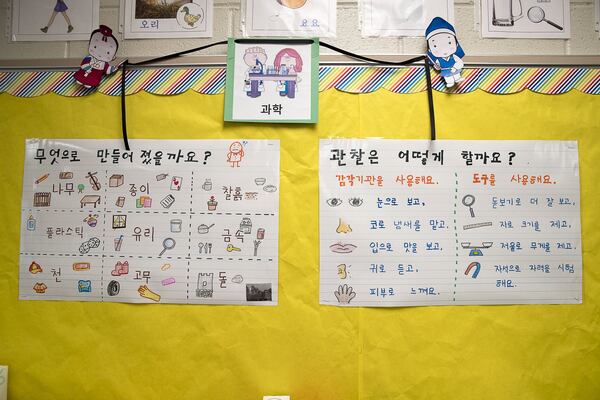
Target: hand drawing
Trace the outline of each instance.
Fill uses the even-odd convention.
[[[238,141],[232,143],[229,147],[229,151],[227,155],[227,160],[231,165],[231,167],[240,167],[240,163],[244,156],[244,150],[242,144]]]
[[[176,281],[174,277],[168,277],[170,278],[163,279],[161,282],[162,286],[165,286],[170,285],[176,283]]]
[[[68,7],[64,1],[65,0],[56,0],[56,3],[49,20],[46,26],[40,29],[43,33],[47,33],[49,28],[53,23],[57,14],[61,13],[66,22],[68,26],[67,29],[67,33],[72,32],[74,28],[67,13]]]
[[[463,226],[463,230],[467,230],[479,228],[484,227],[492,226],[492,222],[481,222],[483,223],[478,223],[465,225]]]
[[[122,186],[124,183],[124,176],[120,174],[114,174],[110,176],[109,181],[109,187],[113,188]]]
[[[128,261],[123,261],[125,262],[118,261],[115,265],[114,269],[110,272],[112,276],[116,276],[127,275],[129,272],[129,265]]]
[[[138,288],[138,292],[140,296],[146,298],[155,302],[159,302],[161,298],[161,296],[157,293],[149,289],[147,285],[143,285]]]
[[[41,183],[47,179],[50,175],[51,174],[47,173],[43,175],[36,179],[35,183],[36,185]]]
[[[240,284],[243,282],[243,276],[238,274],[239,275],[235,275],[231,280],[233,283]]]
[[[337,274],[340,279],[346,279],[348,276],[348,270],[350,266],[346,266],[346,264],[339,264],[337,267]]]
[[[198,226],[198,233],[201,234],[205,234],[209,233],[210,228],[212,228],[215,224],[216,223],[212,223],[211,225],[202,224]]]
[[[258,252],[258,248],[261,243],[261,241],[259,240],[254,240],[254,251],[253,255],[256,257]]]
[[[109,283],[107,286],[107,294],[112,297],[118,295],[120,291],[120,283],[117,281],[113,280],[109,282]]]
[[[352,231],[351,227],[340,218],[339,219],[339,223],[337,228],[336,231],[338,233],[346,234],[352,232]]]
[[[342,244],[341,242],[337,242],[339,243],[334,244],[329,247],[332,252],[344,254],[353,252],[353,251],[358,247],[352,244]]]
[[[331,207],[336,207],[342,204],[343,201],[341,199],[337,198],[331,198],[327,200],[326,201],[327,205],[328,205]]]
[[[46,284],[45,286],[45,283],[36,282],[33,287],[33,289],[35,292],[36,293],[41,294],[45,293],[46,289],[48,288]]]
[[[196,296],[203,298],[213,298],[213,281],[214,273],[198,273],[197,283]]]
[[[261,186],[265,184],[266,182],[266,178],[262,177],[258,177],[260,178],[255,178],[255,184],[259,186]]]
[[[207,201],[208,211],[215,211],[217,208],[218,202],[216,201],[214,196],[211,196],[209,200]]]
[[[265,192],[272,193],[276,191],[277,190],[276,186],[272,185],[267,185],[263,187],[263,189]]]
[[[473,262],[471,263],[470,263],[464,273],[464,275],[466,275],[468,276],[472,269],[473,270],[474,269],[472,276],[473,279],[476,279],[480,271],[481,266],[479,262]]]
[[[364,199],[355,197],[356,198],[349,198],[348,201],[349,204],[354,207],[359,207],[363,204],[363,200]]]
[[[174,239],[169,237],[164,239],[162,244],[163,246],[163,248],[159,255],[159,257],[163,255],[167,250],[171,250],[175,247],[176,243]]]
[[[351,300],[355,298],[356,294],[356,292],[354,292],[352,287],[346,284],[339,286],[337,291],[333,292],[340,304],[348,304],[352,301]]]
[[[97,237],[92,237],[87,241],[81,244],[79,250],[81,254],[87,254],[90,250],[91,249],[99,247],[101,243],[100,239],[96,238]]]
[[[462,198],[462,204],[465,206],[469,208],[470,214],[473,219],[475,216],[472,206],[473,206],[475,202],[475,197],[469,193]]]
[[[43,270],[42,268],[37,262],[33,261],[30,265],[28,270],[31,274],[35,274],[43,272]]]
[[[92,289],[92,285],[90,280],[79,280],[77,286],[79,294],[80,293],[91,293]]]
[[[187,29],[191,29],[195,28],[196,23],[200,22],[201,24],[204,17],[202,8],[198,6],[194,3],[189,3],[189,5],[185,5],[181,7],[177,14],[183,13],[183,18],[184,24],[179,24]],[[190,7],[192,7],[196,5],[194,12],[194,8],[190,12]],[[196,14],[192,13],[195,12]],[[178,20],[179,23],[179,17]]]
[[[238,252],[242,250],[241,249],[231,244],[229,244],[226,248],[227,252],[231,252],[236,251]]]

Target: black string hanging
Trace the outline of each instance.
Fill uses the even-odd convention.
[[[324,42],[319,42],[319,45],[351,58],[378,65],[399,66],[404,66],[416,64],[422,61],[424,65],[427,89],[430,129],[430,136],[431,140],[436,140],[436,132],[433,95],[430,67],[425,56],[419,56],[400,62],[395,62],[375,59],[357,54],[332,45]],[[226,45],[228,41],[218,41],[210,44],[154,58],[135,63],[130,63],[127,58],[121,65],[122,70],[121,77],[121,101],[122,133],[123,140],[126,150],[130,150],[127,131],[126,104],[126,71],[129,66],[141,66],[159,62],[178,57],[191,53],[201,51],[213,47],[221,45]],[[236,39],[235,43],[271,43],[278,44],[282,42],[281,40]],[[315,42],[311,39],[299,39],[294,41],[295,44],[311,44]]]

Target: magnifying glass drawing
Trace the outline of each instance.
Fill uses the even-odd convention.
[[[475,202],[475,197],[469,193],[462,198],[462,204],[467,207],[469,207],[470,214],[473,219],[475,216],[472,206],[473,206]]]
[[[163,249],[159,255],[160,256],[162,256],[165,252],[166,250],[170,250],[174,248],[176,243],[174,239],[172,238],[165,238],[163,241]]]
[[[535,6],[528,9],[527,15],[529,20],[534,23],[539,23],[543,21],[547,22],[550,25],[562,31],[563,27],[549,20],[545,19],[545,12],[541,7]]]

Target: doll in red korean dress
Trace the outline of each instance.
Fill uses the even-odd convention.
[[[98,29],[92,32],[89,43],[89,55],[83,59],[80,68],[74,75],[76,82],[88,88],[97,87],[105,74],[109,75],[116,71],[120,66],[112,66],[108,63],[115,58],[118,47],[117,39],[113,35],[111,29],[105,25],[101,25]]]

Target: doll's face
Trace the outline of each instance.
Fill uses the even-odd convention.
[[[107,37],[105,41],[101,40],[105,37],[100,32],[96,32],[91,38],[89,46],[89,52],[93,57],[102,61],[108,62],[112,61],[115,57],[117,50],[117,45],[115,41],[112,37]]]
[[[257,60],[264,65],[265,64],[267,59],[267,55],[265,53],[259,52],[255,52],[257,53],[245,53],[244,56],[244,62],[249,66],[253,66],[257,65]]]
[[[447,57],[455,53],[457,49],[457,44],[455,36],[447,33],[440,33],[429,38],[428,43],[429,48],[432,54],[436,57]]]

